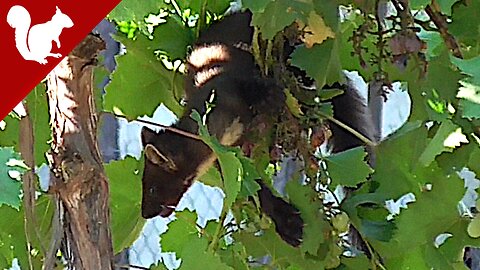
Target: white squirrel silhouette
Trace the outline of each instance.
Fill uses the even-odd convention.
[[[56,11],[51,20],[41,24],[34,25],[30,27],[31,21],[30,13],[22,6],[16,5],[11,7],[7,15],[7,21],[10,26],[15,29],[15,42],[18,50],[22,57],[26,60],[36,61],[41,64],[45,64],[48,62],[45,57],[53,57],[58,58],[62,56],[60,53],[51,53],[52,45],[53,40],[59,49],[60,47],[59,36],[64,28],[69,28],[74,25],[70,17],[60,11],[60,9],[56,6]]]

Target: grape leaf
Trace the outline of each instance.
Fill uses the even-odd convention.
[[[125,45],[127,50],[126,54],[118,57],[117,60],[118,64],[117,69],[112,76],[112,81],[106,86],[106,94],[104,97],[104,106],[105,110],[118,113],[119,110],[131,119],[146,115],[152,116],[158,105],[162,103],[169,109],[178,116],[184,110],[174,96],[176,89],[183,89],[183,83],[182,76],[166,69],[161,62],[157,60],[153,52],[156,44],[142,35],[140,35],[136,41],[129,40],[125,38],[119,38],[121,42]]]
[[[357,147],[325,158],[329,174],[332,180],[331,186],[341,185],[351,187],[355,187],[360,183],[364,182],[372,170],[365,162],[365,158],[367,154],[362,147]]]
[[[439,249],[433,250],[435,247],[434,239],[440,234],[445,233],[451,233],[451,228],[461,220],[457,210],[457,205],[464,193],[465,189],[463,185],[463,181],[455,174],[447,176],[443,175],[439,169],[432,167],[429,179],[432,183],[432,190],[425,190],[416,196],[416,202],[409,204],[408,209],[404,210],[396,220],[397,228],[393,241],[390,243],[388,255],[395,257],[400,255],[399,261],[392,261],[391,265],[401,265],[405,268],[405,262],[412,260],[411,256],[421,256],[417,259],[425,264],[426,251],[433,252],[439,252]],[[398,251],[400,250],[416,250],[416,254],[410,254],[402,255]],[[457,246],[458,253],[463,247]]]
[[[203,124],[200,116],[198,112],[194,110],[191,115],[191,116],[197,123],[199,127],[199,134],[202,139],[213,151],[217,157],[223,177],[224,182],[225,202],[224,200],[225,207],[229,208],[236,199],[241,189],[241,186],[243,174],[243,168],[241,163],[236,154],[237,151],[232,148],[225,147],[219,143],[217,139],[209,134],[207,127]]]
[[[413,0],[409,2],[410,7],[413,9],[421,9],[426,7],[432,1],[428,0]]]
[[[428,166],[435,158],[435,157],[443,152],[452,152],[454,148],[446,145],[447,139],[451,137],[455,132],[457,130],[458,126],[447,120],[442,123],[432,139],[428,143],[425,149],[421,155],[420,154],[419,160],[423,166]]]
[[[117,161],[113,161],[105,165],[105,170],[109,179],[110,197],[111,225],[113,246],[116,253],[126,248],[131,246],[138,237],[143,228],[145,221],[141,216],[141,198],[142,194],[141,187],[141,182],[143,167],[143,158],[139,161],[129,155],[123,160]]]
[[[175,213],[176,219],[169,223],[167,232],[163,234],[160,240],[162,248],[162,250],[176,252],[180,255],[185,245],[187,245],[192,236],[196,236],[198,233],[197,225],[196,224],[197,217],[196,213],[186,210]]]
[[[478,47],[478,41],[480,37],[480,1],[458,1],[460,2],[453,7],[452,18],[452,22],[449,24],[448,29],[455,37],[458,42],[465,44],[465,46],[471,46]]]
[[[237,242],[232,244],[228,246],[224,249],[220,249],[218,252],[219,256],[220,256],[222,261],[234,269],[239,270],[246,270],[250,269],[248,265],[248,255],[245,248],[242,244]]]
[[[450,57],[451,62],[459,68],[462,72],[462,73],[472,77],[469,81],[474,84],[479,85],[480,85],[480,56],[468,59],[462,59],[451,56]]]
[[[320,246],[325,240],[324,238],[330,228],[330,227],[326,221],[323,211],[323,206],[319,200],[315,200],[318,195],[310,186],[303,186],[299,183],[295,181],[289,181],[286,186],[286,190],[292,203],[299,209],[301,216],[305,225],[303,229],[303,241],[300,248],[302,252],[308,253],[314,256],[318,254],[318,250]]]
[[[264,12],[266,7],[271,1],[267,0],[243,0],[242,3],[244,7],[249,9],[255,13],[262,13]]]
[[[407,126],[400,130],[397,134],[385,141],[376,148],[376,155],[383,158],[376,160],[375,172],[372,176],[372,181],[380,184],[376,192],[382,194],[388,198],[398,198],[403,195],[410,192],[416,193],[420,191],[419,187],[424,185],[431,179],[430,170],[419,163],[419,157],[426,147],[427,139],[427,131],[425,127],[419,127],[412,130]]]
[[[34,88],[28,95],[25,100],[25,105],[31,118],[33,128],[35,144],[34,145],[34,151],[35,165],[39,166],[42,164],[47,162],[45,155],[50,148],[49,141],[50,143],[52,131],[50,127],[48,106],[45,85],[41,83]]]
[[[336,40],[329,39],[320,44],[316,44],[311,48],[307,48],[304,46],[300,46],[291,54],[291,63],[296,66],[306,71],[308,76],[312,77],[316,82],[316,86],[320,88],[327,84],[332,84],[335,82],[341,81],[341,67],[338,52],[338,45]]]
[[[197,269],[201,261],[201,269],[216,269],[220,270],[227,269],[233,270],[233,268],[227,265],[221,261],[219,256],[213,252],[207,251],[208,241],[204,238],[199,238],[193,235],[190,235],[188,243],[184,247],[180,255],[182,262],[180,269]]]
[[[218,159],[224,179],[225,195],[225,202],[224,200],[225,207],[229,208],[233,203],[236,199],[240,191],[241,187],[241,182],[243,174],[243,169],[242,165],[240,161],[233,152],[221,152],[217,150],[214,150],[217,155]]]
[[[1,147],[0,150],[0,207],[4,204],[8,205],[18,210],[20,206],[21,202],[20,197],[21,186],[21,182],[17,180],[13,179],[9,176],[9,172],[14,171],[20,175],[25,169],[14,165],[8,164],[13,160],[19,160],[20,158],[19,154],[15,152],[12,147]]]
[[[279,32],[299,18],[304,21],[307,21],[308,12],[313,8],[310,5],[302,1],[296,0],[279,0],[277,1],[272,1],[267,5],[262,13],[254,13],[252,20],[253,25],[258,26],[264,39],[272,39]]]
[[[151,0],[136,1],[134,0],[123,0],[109,13],[108,18],[117,21],[134,21],[139,23],[143,22],[144,17],[151,13],[158,14],[161,8],[165,8],[169,6],[163,2],[165,1]]]
[[[452,5],[458,0],[438,0],[437,3],[440,8],[440,11],[444,14],[448,16],[451,16],[452,12]]]
[[[289,245],[278,236],[273,229],[263,231],[263,233],[256,235],[242,231],[234,236],[234,239],[241,242],[245,247],[249,255],[255,258],[259,258],[268,255],[272,258],[266,268],[275,268],[284,269],[288,267],[298,267],[292,269],[324,269],[322,261],[318,261],[304,256],[300,250]]]
[[[168,17],[166,22],[159,25],[154,29],[153,36],[154,36],[153,43],[156,44],[161,51],[166,53],[170,60],[184,59],[186,58],[188,46],[193,43],[193,33],[191,29],[184,26],[180,20],[175,17],[172,16]]]
[[[18,147],[19,135],[19,118],[13,116],[9,114],[3,120],[5,124],[5,126],[3,130],[0,129],[0,146],[4,146],[3,147],[7,146],[14,147],[15,151],[19,151]]]
[[[0,207],[0,237],[0,268],[9,270],[14,258],[18,259],[18,262],[22,269],[28,269],[31,261],[33,269],[42,269],[43,256],[43,252],[33,252],[29,254],[26,245],[30,245],[32,251],[40,250],[41,246],[47,246],[50,240],[51,221],[53,217],[53,204],[48,196],[40,195],[37,199],[35,207],[36,223],[27,225],[35,226],[35,234],[31,234],[30,238],[31,242],[27,241],[25,229],[25,215],[22,206],[18,210],[4,205]]]
[[[458,70],[452,68],[448,52],[446,50],[437,57],[433,58],[430,62],[426,80],[424,86],[424,90],[428,89],[428,90],[432,89],[436,90],[441,98],[447,101],[454,101],[456,96],[459,83],[458,83],[464,76],[460,74]]]

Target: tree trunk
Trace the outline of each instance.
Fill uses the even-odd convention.
[[[51,159],[53,175],[50,184],[50,191],[56,194],[57,206],[57,216],[60,220],[60,230],[56,230],[59,235],[55,235],[51,246],[58,246],[60,241],[63,245],[63,255],[67,260],[69,269],[112,269],[113,253],[111,238],[109,216],[109,198],[107,178],[103,168],[96,138],[97,118],[94,95],[93,76],[97,53],[105,48],[104,42],[99,38],[93,35],[89,35],[47,76],[47,88],[50,116],[53,134],[52,151]],[[54,247],[51,252],[57,252]]]

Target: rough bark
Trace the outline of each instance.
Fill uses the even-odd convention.
[[[109,198],[107,178],[103,168],[96,138],[97,120],[97,113],[94,102],[93,72],[96,62],[96,57],[99,51],[105,48],[104,42],[99,38],[93,35],[89,35],[47,76],[47,88],[50,116],[53,134],[51,163],[54,177],[52,177],[50,191],[54,193],[59,205],[57,209],[62,228],[56,232],[62,232],[62,236],[55,236],[51,246],[56,246],[61,239],[64,246],[63,255],[67,260],[69,269],[112,269],[113,253],[111,238],[109,216]]]

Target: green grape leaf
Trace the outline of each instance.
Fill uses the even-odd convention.
[[[341,261],[342,265],[346,267],[346,270],[370,270],[372,265],[370,261],[365,255],[361,254],[361,255],[353,257],[349,257],[343,256],[341,257]]]
[[[441,51],[444,47],[445,46],[443,42],[443,40],[440,34],[441,33],[428,31],[423,31],[418,34],[418,36],[422,41],[426,42],[427,49],[426,54],[425,52],[428,61],[433,58],[438,56]]]
[[[160,240],[162,248],[162,250],[167,251],[175,252],[181,254],[183,249],[188,243],[192,237],[192,236],[197,237],[198,231],[196,223],[197,217],[196,213],[186,210],[175,213],[176,219],[169,223],[167,232],[163,234]]]
[[[402,211],[396,219],[397,230],[392,241],[389,245],[378,251],[395,258],[386,265],[388,269],[403,269],[408,266],[412,267],[412,262],[415,262],[414,266],[421,267],[416,269],[425,269],[438,268],[440,264],[442,269],[455,269],[447,266],[453,262],[453,254],[459,254],[464,246],[458,245],[454,248],[448,245],[448,248],[456,251],[447,256],[452,258],[448,259],[442,253],[443,245],[438,248],[435,243],[436,237],[441,234],[446,233],[452,234],[453,230],[462,220],[457,211],[457,204],[464,194],[465,190],[463,181],[455,174],[447,176],[442,175],[440,169],[432,167],[430,179],[433,185],[430,190],[426,189],[416,196],[416,202],[409,204],[407,209]],[[453,234],[454,238],[459,237],[465,239],[461,232]],[[409,250],[409,252],[402,254],[397,252],[400,250]],[[452,239],[448,238],[444,245],[448,244]]]
[[[419,163],[419,156],[423,153],[427,143],[427,129],[423,126],[412,129],[409,124],[396,133],[395,135],[384,141],[376,149],[376,155],[383,158],[376,160],[375,172],[372,176],[372,181],[380,184],[376,191],[388,198],[393,198],[397,199],[404,194],[411,192],[420,192],[419,187],[424,186],[430,179],[430,170]]]
[[[166,22],[159,25],[154,29],[153,36],[154,36],[153,43],[158,44],[157,48],[168,56],[170,60],[184,59],[186,58],[188,46],[193,43],[194,36],[192,30],[184,26],[182,22],[176,17],[172,16],[168,17]]]
[[[179,103],[174,97],[174,93],[177,93],[176,89],[183,89],[183,83],[182,76],[166,69],[153,53],[156,44],[142,35],[140,35],[136,41],[129,40],[125,38],[119,38],[121,42],[125,45],[127,50],[126,54],[118,57],[117,60],[118,64],[117,69],[113,74],[112,81],[106,86],[106,93],[104,97],[104,109],[110,112],[118,113],[122,113],[131,119],[146,115],[152,116],[158,105],[162,103],[169,109],[178,116],[183,110]],[[140,68],[143,72],[138,72]]]
[[[27,226],[35,226],[29,229],[31,233],[30,242],[27,241],[25,229],[26,227],[24,210],[22,206],[18,210],[4,205],[0,206],[0,237],[0,268],[5,269],[10,269],[13,260],[17,258],[21,269],[28,269],[31,262],[33,269],[41,269],[44,255],[42,252],[33,252],[29,254],[26,245],[30,245],[32,251],[41,249],[41,245],[45,247],[50,242],[51,228],[51,221],[53,217],[53,204],[49,197],[42,194],[37,199],[35,207],[35,224],[27,224]],[[35,229],[35,234],[32,233]]]
[[[295,181],[289,181],[286,186],[286,190],[289,196],[290,200],[299,210],[304,223],[303,241],[300,248],[302,252],[308,253],[312,255],[317,255],[320,244],[324,243],[326,232],[331,228],[325,220],[325,217],[323,211],[323,207],[320,201],[314,199],[319,195],[309,186],[303,186]]]
[[[466,137],[459,131],[459,127],[448,120],[441,123],[440,127],[432,139],[428,143],[425,149],[418,159],[422,165],[427,166],[435,159],[435,157],[443,152],[452,152],[455,147],[460,146],[460,142],[466,143]]]
[[[119,21],[134,21],[138,23],[143,23],[144,17],[150,14],[158,14],[161,8],[165,8],[169,6],[163,2],[165,1],[149,0],[138,1],[132,0],[123,0],[109,13],[108,18],[112,20]]]
[[[252,20],[253,25],[258,26],[264,39],[273,39],[274,36],[292,23],[297,19],[300,19],[306,21],[310,10],[312,10],[312,6],[303,1],[295,0],[280,0],[276,1],[270,1],[264,9],[263,13],[254,13]]]
[[[384,208],[385,201],[387,197],[381,193],[367,193],[363,194],[356,194],[350,197],[346,198],[342,204],[342,208],[348,215],[352,223],[358,231],[359,230],[366,238],[383,241],[387,241],[391,239],[395,226],[391,221],[386,221],[386,212]]]
[[[463,81],[459,83],[462,85],[459,89],[458,94],[457,92],[457,97],[461,99],[459,104],[462,109],[462,117],[469,119],[480,119],[480,86],[472,84]],[[478,78],[480,79],[480,75]]]
[[[471,77],[471,83],[475,84],[476,86],[480,85],[480,56],[468,59],[462,59],[451,56],[450,57],[451,62],[461,70],[463,74],[467,75]]]
[[[257,13],[262,13],[264,12],[266,7],[271,1],[269,0],[243,0],[242,3],[244,7],[250,9],[252,12]]]
[[[253,195],[257,193],[258,190],[260,190],[260,186],[255,180],[260,178],[260,176],[255,167],[254,162],[254,161],[241,155],[239,159],[242,165],[243,171],[243,178],[241,184],[241,189],[238,197],[242,197],[246,198]]]
[[[112,236],[114,251],[117,253],[126,248],[131,246],[138,237],[143,228],[145,221],[141,216],[141,195],[142,197],[141,183],[143,167],[143,158],[139,161],[129,155],[123,160],[113,161],[105,165],[105,170],[109,179],[110,199],[111,223]]]
[[[452,22],[448,25],[448,29],[450,33],[454,35],[456,40],[466,46],[473,46],[478,48],[478,41],[480,38],[480,1],[467,1],[463,2],[461,1],[453,7],[452,18]]]
[[[180,252],[180,257],[182,261],[180,269],[199,269],[199,262],[201,262],[201,269],[216,269],[221,270],[225,269],[228,270],[232,270],[234,269],[221,261],[219,256],[213,252],[207,251],[208,241],[204,238],[200,238],[195,235],[189,235],[189,241],[185,244],[181,253]]]
[[[479,163],[480,157],[480,148],[479,146],[472,143],[474,149],[473,149],[468,162],[467,164],[469,169],[476,173],[477,179],[480,175],[480,161]]]
[[[5,125],[3,129],[4,130],[0,129],[0,146],[4,146],[3,147],[7,146],[14,147],[15,151],[19,151],[18,146],[19,146],[18,141],[19,143],[19,121],[20,119],[9,114],[3,120],[3,121]]]
[[[444,14],[448,16],[451,16],[452,12],[452,7],[455,2],[457,2],[457,0],[438,0],[437,3],[440,8],[440,11]]]
[[[372,169],[366,164],[365,159],[367,154],[362,147],[357,147],[325,158],[329,174],[332,180],[331,186],[341,185],[350,187],[354,187],[361,183],[365,182],[367,177],[369,176],[372,171]]]
[[[425,89],[433,89],[439,94],[440,98],[445,99],[447,102],[455,100],[455,95],[456,97],[458,87],[458,83],[464,76],[460,74],[458,70],[452,68],[452,67],[448,52],[446,50],[437,57],[433,58],[430,62],[426,80],[424,85]]]
[[[50,127],[48,106],[45,86],[42,82],[34,88],[28,95],[25,100],[25,105],[27,109],[29,115],[30,115],[33,127],[35,145],[34,143],[34,153],[35,165],[39,166],[42,164],[47,162],[45,154],[50,148],[49,141],[50,143],[52,131]]]
[[[21,184],[20,179],[12,179],[9,173],[13,172],[19,176],[26,170],[25,165],[22,165],[23,162],[20,161],[20,155],[14,151],[12,147],[2,147],[0,150],[0,206],[5,204],[14,208],[18,210],[20,206],[21,202],[20,198]]]
[[[466,164],[468,165],[474,154],[479,148],[473,143],[466,144],[462,144],[462,147],[457,148],[452,152],[443,152],[441,155],[437,156],[436,161],[441,169],[447,174],[449,174],[460,171]]]
[[[289,245],[278,236],[273,229],[269,229],[260,234],[256,235],[249,233],[243,231],[234,235],[234,239],[242,243],[245,247],[249,255],[255,258],[259,258],[267,255],[271,256],[270,264],[264,267],[276,269],[284,269],[288,267],[298,267],[289,269],[324,269],[323,261],[318,261],[304,256],[300,250]]]
[[[428,0],[413,0],[409,2],[410,8],[415,9],[422,9],[426,7],[432,1]]]
[[[243,174],[243,169],[242,165],[240,161],[233,152],[217,152],[216,152],[221,169],[224,180],[225,202],[224,200],[225,207],[229,208],[235,201],[241,189],[241,182]]]
[[[169,224],[167,232],[162,235],[161,240],[162,249],[166,251],[172,251],[177,253],[182,260],[182,263],[180,269],[193,269],[197,268],[199,261],[205,269],[232,269],[221,261],[219,256],[208,251],[207,252],[208,240],[204,237],[199,237],[199,231],[196,224],[197,216],[195,213],[188,211],[176,212],[176,219]]]
[[[328,39],[321,44],[316,44],[311,48],[307,48],[304,46],[300,46],[291,54],[291,63],[295,66],[306,71],[307,75],[314,79],[318,88],[320,88],[327,84],[332,84],[335,82],[342,81],[341,77],[342,75],[342,70],[338,53],[338,40]]]
[[[339,22],[340,22],[338,9],[339,11],[339,5],[338,1],[334,0],[329,0],[325,1],[313,1],[314,6],[316,13],[320,15],[325,22],[327,26],[331,28],[336,33],[339,29]]]
[[[244,246],[240,243],[234,243],[230,245],[228,245],[225,249],[221,249],[217,251],[222,261],[223,262],[234,269],[239,270],[249,270],[250,268],[248,264],[248,255],[246,250]]]
[[[214,166],[212,166],[202,175],[197,178],[203,183],[207,185],[215,187],[219,187],[224,190],[224,186],[222,181],[222,177],[218,169]]]
[[[229,208],[236,199],[241,189],[242,178],[244,173],[242,163],[237,156],[237,152],[234,148],[222,146],[215,137],[211,136],[208,131],[207,126],[202,123],[201,117],[198,112],[194,110],[191,115],[191,116],[197,123],[199,127],[199,134],[203,141],[212,149],[218,160],[223,177],[224,182],[225,202],[224,200],[225,207]]]
[[[207,10],[208,10],[216,14],[224,14],[229,7],[230,7],[231,1],[232,0],[217,0],[213,1],[207,1]]]

